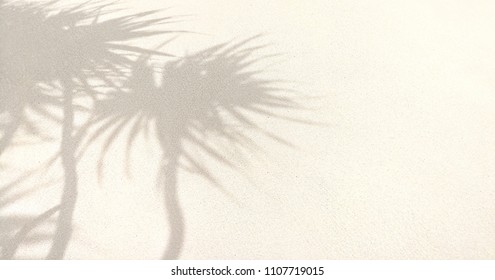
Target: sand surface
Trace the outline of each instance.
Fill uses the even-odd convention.
[[[266,53],[281,53],[271,68],[263,66],[265,73],[292,82],[289,87],[297,92],[309,109],[293,116],[319,121],[321,125],[307,125],[258,115],[254,120],[264,129],[291,142],[292,147],[247,130],[245,135],[264,149],[247,153],[241,161],[228,141],[220,143],[220,148],[237,161],[237,166],[231,169],[191,146],[191,154],[211,170],[222,184],[224,192],[200,175],[184,169],[178,171],[178,201],[184,213],[184,235],[179,258],[184,259],[488,259],[495,258],[495,37],[495,1],[437,1],[261,0],[242,1],[236,0],[180,1],[123,0],[118,3],[132,12],[167,8],[165,15],[192,15],[184,21],[171,24],[169,28],[195,31],[180,36],[162,49],[177,56],[185,56],[217,44],[263,34],[259,41],[268,44]],[[65,255],[66,259],[157,259],[161,257],[170,237],[170,224],[157,175],[160,171],[161,154],[158,141],[139,136],[134,143],[130,172],[125,171],[126,136],[121,134],[109,150],[102,179],[98,181],[99,142],[78,163],[78,196],[73,222],[73,233]],[[0,158],[0,200],[8,201],[0,207],[0,246],[7,247],[16,232],[40,214],[59,203],[63,186],[63,171],[60,162],[46,172],[39,166],[56,153],[60,145],[60,126],[33,116],[53,140],[31,145],[20,145],[33,139],[21,130],[15,136],[16,145],[9,148]],[[57,214],[32,228],[13,256],[20,259],[45,258],[51,245]],[[152,37],[136,41],[138,45],[156,47],[164,39]],[[38,171],[9,189],[9,183],[31,170]],[[83,123],[87,115],[77,115],[76,123]],[[83,3],[75,0],[60,0],[64,4]]]

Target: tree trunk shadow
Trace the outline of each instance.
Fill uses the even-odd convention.
[[[17,112],[12,115],[12,119],[5,129],[1,139],[0,140],[0,158],[8,147],[9,147],[16,132],[20,126],[22,121],[21,120],[21,116],[20,112]]]
[[[64,173],[64,187],[62,195],[56,230],[54,236],[52,246],[48,254],[47,259],[63,259],[72,235],[72,223],[77,197],[78,191],[77,187],[78,181],[75,153],[76,145],[75,140],[72,135],[74,128],[74,120],[73,91],[70,82],[65,82],[65,92],[63,108],[64,112],[64,117],[62,127],[61,156]]]
[[[183,214],[183,211],[180,205],[178,195],[178,176],[180,155],[181,147],[179,139],[175,139],[174,144],[167,148],[166,155],[161,172],[161,176],[164,176],[163,185],[165,208],[167,212],[169,227],[169,237],[166,248],[162,256],[162,259],[167,260],[178,259],[180,255],[184,240],[185,226]]]

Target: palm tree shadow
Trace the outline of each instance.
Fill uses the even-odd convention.
[[[114,91],[104,99],[97,101],[91,126],[97,127],[90,135],[83,146],[82,153],[108,130],[107,137],[101,147],[100,163],[104,162],[110,146],[114,143],[124,127],[128,127],[126,155],[126,162],[130,163],[130,152],[139,134],[154,131],[162,153],[162,162],[157,181],[162,187],[170,227],[168,243],[162,257],[164,259],[179,259],[184,240],[185,226],[183,212],[178,200],[178,176],[180,169],[199,174],[223,192],[228,193],[207,165],[198,160],[197,151],[229,168],[237,169],[237,163],[226,154],[225,149],[210,139],[225,141],[233,148],[249,152],[262,149],[248,136],[253,132],[260,133],[277,142],[287,145],[292,144],[264,128],[255,120],[260,117],[269,118],[277,118],[288,121],[311,123],[310,121],[299,120],[276,112],[302,109],[303,107],[292,95],[286,81],[267,78],[263,78],[264,70],[258,68],[271,56],[261,56],[257,55],[266,47],[256,42],[259,35],[239,42],[231,42],[220,44],[188,56],[172,60],[165,63],[158,83],[153,77],[154,71],[148,56],[142,56],[131,68],[131,75],[119,90]]]
[[[44,137],[30,115],[33,110],[36,114],[61,123],[62,133],[59,153],[64,172],[64,187],[60,205],[57,209],[58,219],[51,249],[47,257],[51,259],[63,259],[72,233],[72,222],[78,191],[77,161],[75,154],[78,143],[74,136],[75,126],[75,115],[85,108],[77,105],[77,99],[87,93],[95,100],[94,92],[95,84],[113,86],[124,76],[123,71],[131,65],[137,55],[151,54],[168,56],[167,54],[134,46],[128,42],[135,39],[180,31],[151,30],[150,26],[161,26],[175,21],[178,17],[156,17],[159,10],[125,15],[113,15],[114,11],[110,4],[96,4],[88,2],[67,8],[56,8],[58,0],[41,4],[29,3],[13,4],[0,0],[0,37],[3,41],[0,45],[0,156],[12,143],[12,139],[21,126],[32,132],[33,137]],[[62,118],[53,112],[58,108],[62,110]],[[61,94],[54,94],[54,89]]]

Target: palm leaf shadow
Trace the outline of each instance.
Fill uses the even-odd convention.
[[[304,108],[289,94],[290,90],[286,85],[286,81],[263,78],[263,70],[257,69],[257,65],[268,60],[268,56],[256,55],[266,47],[257,43],[258,35],[239,42],[235,41],[217,45],[191,55],[166,62],[161,73],[161,80],[158,84],[153,78],[154,68],[150,65],[148,56],[143,56],[131,67],[131,75],[122,87],[96,103],[94,117],[87,129],[97,127],[89,135],[82,149],[81,154],[99,139],[104,138],[101,148],[99,163],[99,174],[103,174],[102,167],[110,147],[116,140],[118,135],[128,126],[126,157],[126,164],[131,163],[130,152],[138,135],[154,131],[162,152],[162,165],[159,172],[158,181],[162,186],[169,223],[169,239],[162,259],[178,259],[183,245],[185,228],[182,208],[178,201],[178,174],[181,169],[198,173],[223,192],[228,193],[211,170],[205,164],[198,160],[195,152],[190,147],[229,168],[236,169],[236,161],[228,158],[218,145],[208,140],[209,138],[221,139],[234,148],[248,152],[261,149],[248,135],[252,132],[258,132],[280,143],[290,145],[292,144],[264,128],[255,121],[256,117],[275,118],[290,121],[299,120],[275,112]]]
[[[57,205],[36,216],[21,216],[17,215],[8,217],[4,217],[0,220],[0,224],[2,229],[0,232],[0,247],[2,248],[2,252],[0,255],[0,259],[13,259],[18,249],[22,243],[28,243],[29,245],[33,245],[45,242],[52,238],[51,234],[45,231],[40,231],[39,227],[43,225],[48,225],[55,224],[55,219],[50,219],[56,212],[60,210],[58,205]],[[18,227],[20,230],[15,231]]]
[[[109,9],[110,4],[96,4],[88,2],[79,5],[61,9],[56,7],[58,0],[43,4],[27,3],[8,3],[0,0],[0,61],[0,127],[2,134],[0,141],[0,155],[11,143],[15,133],[22,126],[30,128],[35,136],[40,135],[35,123],[29,119],[28,110],[34,110],[39,114],[62,123],[62,132],[60,154],[64,171],[64,185],[52,247],[48,255],[49,259],[63,259],[71,236],[73,215],[77,198],[77,161],[75,154],[78,140],[74,137],[75,119],[78,108],[73,102],[79,95],[94,93],[91,83],[97,82],[113,86],[123,75],[122,71],[130,66],[137,55],[148,54],[168,56],[168,54],[134,46],[128,42],[135,39],[181,31],[148,30],[150,26],[158,26],[174,22],[178,17],[156,17],[159,10],[111,17],[113,10]],[[62,94],[58,96],[44,92],[43,87],[58,88]],[[49,108],[62,107],[63,117],[58,119]]]
[[[31,246],[35,246],[53,239],[53,235],[43,230],[39,227],[56,225],[55,213],[60,210],[60,204],[37,215],[21,215],[17,214],[5,215],[0,216],[0,259],[14,259],[20,246],[24,244]],[[44,180],[44,174],[50,173],[52,168],[56,166],[55,162],[59,160],[59,156],[55,155],[44,162],[39,164],[36,168],[24,172],[9,182],[3,185],[0,191],[0,209],[6,208],[17,203],[21,200],[29,197],[34,194],[44,191],[56,185],[63,179],[62,176],[46,180]]]

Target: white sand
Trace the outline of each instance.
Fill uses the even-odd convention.
[[[264,33],[273,50],[284,53],[278,74],[288,79],[299,81],[298,90],[309,96],[322,96],[311,100],[312,111],[303,116],[328,123],[325,127],[309,126],[260,118],[262,126],[295,144],[295,149],[258,137],[251,137],[268,151],[253,154],[250,161],[236,172],[205,158],[201,158],[222,181],[233,198],[224,195],[201,177],[182,170],[179,175],[180,203],[184,209],[186,230],[181,259],[479,259],[495,258],[495,37],[493,33],[495,6],[494,1],[353,1],[241,0],[178,1],[127,0],[120,3],[135,11],[171,7],[168,14],[195,14],[190,20],[172,26],[207,34],[183,35],[163,50],[182,55],[228,40]],[[79,163],[79,195],[74,222],[74,232],[66,257],[72,259],[155,259],[160,257],[167,241],[169,229],[160,192],[155,180],[160,157],[156,144],[146,144],[145,138],[139,138],[134,150],[132,178],[126,178],[123,167],[125,138],[111,149],[103,181],[98,185],[95,168],[99,152],[95,149]],[[36,190],[0,209],[0,218],[23,215],[35,216],[58,203],[63,184],[58,180],[62,171],[60,167],[37,175],[9,192],[12,196],[31,189]],[[1,160],[0,185],[33,168],[58,149],[57,139],[52,143],[10,149]],[[32,232],[48,234],[44,241],[23,242],[15,258],[44,258],[49,247],[53,225],[45,223]],[[52,125],[48,128],[56,137],[60,128]],[[39,186],[52,179],[59,181],[44,188]],[[138,43],[156,45],[159,40],[152,39]],[[19,134],[18,141],[26,138]]]

